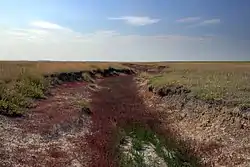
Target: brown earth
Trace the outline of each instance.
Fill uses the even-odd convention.
[[[174,134],[175,132],[171,131],[168,126],[164,125],[161,120],[161,116],[158,112],[154,112],[155,110],[154,106],[149,106],[145,105],[145,101],[139,94],[138,87],[133,76],[123,76],[121,77],[112,77],[102,80],[99,84],[104,88],[99,91],[92,94],[91,110],[93,114],[91,118],[93,125],[92,123],[91,131],[92,133],[87,135],[87,140],[94,156],[92,158],[91,162],[91,166],[96,167],[109,167],[118,166],[119,157],[117,154],[117,146],[119,143],[119,136],[116,136],[118,130],[125,128],[129,125],[138,124],[143,127],[151,129],[160,135],[164,136],[167,138],[175,139],[176,135]],[[187,147],[183,148],[179,147],[179,151],[185,151],[190,155],[192,154],[192,150],[189,150]],[[177,143],[181,146],[185,146],[180,139]]]
[[[99,86],[93,86],[83,82],[65,83],[56,87],[51,90],[51,96],[44,100],[37,101],[28,114],[21,118],[9,118],[1,116],[0,137],[1,144],[0,151],[0,166],[42,166],[78,166],[85,166],[108,167],[117,166],[115,152],[115,148],[117,127],[122,127],[128,124],[139,122],[153,126],[159,124],[153,115],[150,115],[141,98],[137,94],[136,84],[133,80],[133,76],[123,74],[118,77],[115,76],[97,80],[96,82]],[[91,109],[91,114],[87,115],[81,112],[81,107],[75,103],[84,99],[90,101]],[[95,90],[101,87],[100,91]]]
[[[190,143],[190,148],[193,148],[194,152],[202,158],[203,164],[214,167],[249,167],[250,163],[250,122],[249,117],[241,115],[249,115],[249,113],[244,113],[240,114],[240,110],[236,108],[232,108],[218,104],[211,104],[204,101],[188,97],[187,92],[183,87],[169,87],[167,86],[159,92],[152,92],[151,88],[148,85],[146,80],[138,78],[138,82],[140,95],[144,100],[147,106],[154,106],[155,112],[161,115],[162,120],[166,126],[168,126],[180,136],[178,137]]]
[[[112,146],[115,141],[116,127],[125,125],[131,122],[139,122],[152,120],[151,116],[147,114],[147,110],[144,105],[142,100],[137,95],[136,85],[133,81],[133,76],[120,73],[120,77],[114,76],[96,80],[98,86],[84,82],[66,82],[51,89],[50,96],[46,99],[36,101],[33,107],[24,117],[18,118],[8,118],[0,115],[0,139],[1,143],[0,152],[0,166],[42,166],[90,166],[106,167],[118,165],[114,159],[114,147]],[[75,104],[83,99],[90,102],[91,108],[91,114],[89,115],[82,113],[81,107]],[[102,90],[97,91],[99,88]]]
[[[21,118],[10,119],[2,116],[0,118],[0,166],[6,167],[19,166],[27,166],[38,167],[51,166],[55,167],[70,166],[88,166],[89,162],[90,153],[86,142],[85,137],[91,124],[89,117],[81,113],[81,107],[76,105],[77,101],[89,100],[90,91],[86,82],[75,82],[73,83],[65,83],[52,89],[49,98],[35,102],[34,106],[27,115]]]
[[[114,144],[116,141],[115,132],[116,134],[117,127],[123,127],[127,124],[130,124],[136,122],[152,123],[154,121],[153,117],[148,114],[148,108],[145,107],[142,100],[137,94],[136,84],[133,81],[133,76],[124,76],[122,77],[116,77],[108,78],[104,80],[99,83],[104,88],[100,91],[93,94],[92,97],[91,109],[93,113],[92,119],[93,125],[91,129],[91,134],[87,138],[90,145],[92,151],[95,156],[93,156],[91,162],[91,166],[96,167],[108,167],[117,166],[115,160],[115,148]]]

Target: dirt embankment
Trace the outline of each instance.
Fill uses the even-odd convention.
[[[154,106],[157,113],[159,113],[164,123],[178,133],[183,140],[191,143],[190,147],[194,149],[197,154],[203,158],[203,162],[207,164],[207,166],[248,167],[250,164],[250,128],[249,111],[242,112],[239,108],[226,106],[220,103],[211,103],[188,96],[190,91],[181,86],[177,87],[165,87],[159,90],[155,90],[155,88],[148,86],[147,81],[138,79],[138,84],[140,88],[140,94],[144,99],[145,103],[149,106]]]
[[[45,70],[36,71],[39,66],[37,63],[37,68],[30,68],[26,67],[20,68],[20,71],[16,70],[16,73],[8,77],[4,77],[0,76],[0,114],[3,115],[15,117],[21,116],[25,114],[27,110],[31,105],[34,100],[46,98],[48,89],[54,86],[59,85],[65,82],[84,81],[89,82],[93,82],[96,78],[100,78],[110,76],[114,76],[128,74],[133,74],[134,71],[124,66],[95,66],[87,68],[83,68],[77,67],[77,63],[75,69],[72,63],[71,68],[67,67],[68,62],[64,64],[65,66],[64,71],[68,68],[72,70],[79,70],[75,72],[60,72],[63,68],[63,64],[60,65],[61,68],[57,67],[57,63],[53,64],[55,65],[51,64],[46,68],[54,68],[54,70]],[[11,68],[11,66],[7,66],[4,71],[1,72],[4,74],[8,74],[8,68]],[[86,69],[89,71],[80,71],[79,69]],[[45,75],[45,71],[49,72],[51,73]]]
[[[136,73],[131,69],[118,69],[111,67],[110,67],[106,69],[98,69],[85,71],[69,72],[56,73],[54,74],[44,75],[44,77],[49,79],[52,80],[52,84],[59,84],[62,82],[67,82],[82,81],[86,81],[87,78],[85,77],[87,76],[93,79],[100,78],[100,77],[117,76],[121,74],[125,74],[130,75]]]
[[[149,64],[151,65],[147,64],[133,64],[127,63],[125,64],[124,65],[129,67],[133,69],[138,73],[143,72],[145,72],[153,74],[155,73],[155,74],[159,73],[165,69],[170,67],[166,65],[165,65]]]

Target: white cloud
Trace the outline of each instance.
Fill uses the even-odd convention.
[[[202,18],[198,17],[185,17],[187,18],[183,18],[176,20],[176,22],[181,23],[190,23],[198,21]]]
[[[168,35],[164,34],[160,35],[123,35],[118,32],[111,30],[102,30],[86,34],[73,31],[60,31],[63,27],[61,28],[56,30],[44,29],[29,27],[21,29],[16,28],[0,30],[0,51],[1,59],[8,60],[64,60],[97,61],[149,61],[172,60],[199,60],[224,59],[229,59],[230,54],[233,55],[237,55],[239,60],[250,52],[249,43],[235,40],[225,40],[212,36],[196,36]]]
[[[220,19],[211,19],[209,20],[204,20],[204,21],[199,24],[201,25],[205,25],[218,24],[221,22]]]
[[[27,36],[27,33],[23,32],[13,31],[8,31],[7,34],[10,35],[15,36],[19,36],[24,37],[22,36]]]
[[[63,27],[57,24],[44,21],[33,21],[35,22],[31,22],[29,25],[33,27],[42,29],[57,30],[71,30],[65,27]]]
[[[149,17],[145,17],[131,16],[122,16],[124,17],[110,18],[107,19],[111,20],[122,20],[124,21],[128,24],[136,26],[143,26],[147,25],[154,24],[160,21],[160,19],[154,19]]]
[[[44,21],[34,21],[30,23],[29,23],[27,27],[25,28],[10,28],[7,30],[5,29],[6,34],[8,34],[8,38],[17,38],[21,39],[35,42],[39,42],[46,39],[46,40],[55,42],[59,42],[62,40],[67,39],[71,39],[74,37],[79,36],[79,33],[72,30],[66,27],[61,26],[57,24]]]
[[[221,20],[219,19],[207,19],[209,20],[204,20],[196,24],[190,25],[188,26],[189,28],[203,26],[215,25],[221,23]]]
[[[13,35],[17,34],[21,34],[25,35],[34,34],[43,35],[48,34],[48,31],[40,29],[29,28],[23,29],[19,28],[15,28],[13,29],[9,29],[8,32]]]

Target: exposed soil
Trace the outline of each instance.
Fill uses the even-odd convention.
[[[148,122],[152,121],[152,117],[146,113],[148,109],[144,106],[143,102],[137,95],[136,85],[133,81],[133,76],[124,76],[122,77],[118,77],[108,78],[104,80],[99,83],[104,88],[100,91],[93,94],[91,98],[92,99],[91,108],[93,114],[92,119],[93,125],[91,129],[92,134],[87,137],[88,141],[93,152],[95,156],[93,156],[91,162],[91,166],[96,167],[102,166],[103,167],[110,167],[118,165],[114,162],[115,154],[114,146],[116,129],[118,127],[122,127],[127,124],[134,122],[139,122],[143,121]]]
[[[155,109],[151,107],[146,107],[142,98],[138,94],[137,86],[133,76],[128,74],[133,74],[133,70],[115,70],[111,68],[106,71],[96,71],[87,73],[94,78],[98,78],[97,74],[101,74],[101,79],[96,79],[96,83],[92,84],[82,81],[84,72],[76,73],[63,73],[53,76],[46,76],[61,81],[59,85],[51,89],[50,96],[46,99],[36,101],[33,107],[24,117],[16,118],[8,118],[0,115],[0,166],[8,167],[17,166],[35,166],[40,167],[59,166],[74,166],[79,167],[83,166],[104,167],[118,166],[117,146],[119,140],[117,135],[120,128],[124,128],[128,125],[138,123],[144,127],[154,130],[160,134],[171,135],[163,126],[159,114],[152,112]],[[81,109],[83,108],[76,103],[83,100],[90,102],[90,110],[86,111]],[[157,70],[158,72],[166,67]]]
[[[81,107],[76,105],[76,102],[84,99],[89,101],[89,94],[90,92],[86,83],[82,82],[75,82],[73,83],[65,83],[51,90],[51,96],[47,99],[35,102],[34,106],[27,115],[21,118],[10,119],[2,116],[0,118],[0,166],[6,167],[19,166],[30,166],[43,167],[51,166],[55,167],[70,166],[88,166],[89,162],[90,152],[86,151],[88,148],[85,138],[86,134],[89,133],[89,127],[91,124],[90,118],[81,112]]]
[[[37,101],[28,114],[20,118],[8,118],[1,115],[0,139],[1,143],[0,152],[0,166],[79,166],[94,166],[111,167],[117,165],[114,154],[114,143],[116,139],[115,135],[118,126],[121,127],[132,122],[142,122],[150,124],[157,123],[147,111],[142,100],[137,95],[136,85],[133,81],[133,76],[124,75],[117,77],[111,77],[95,81],[99,86],[88,85],[86,82],[70,82],[57,86],[51,90],[51,96],[44,100]],[[77,106],[76,102],[84,99],[88,101],[92,98],[91,105],[91,115],[87,115],[81,112],[81,107]],[[101,91],[96,91],[96,89],[101,87]],[[90,98],[90,91],[93,93]]]
[[[91,97],[92,100],[91,105],[91,109],[93,113],[92,120],[93,124],[91,130],[92,133],[87,135],[87,140],[92,151],[95,156],[93,156],[91,162],[91,166],[96,167],[102,166],[103,167],[108,167],[117,166],[117,162],[116,147],[117,138],[116,133],[119,128],[123,128],[127,126],[132,124],[137,123],[144,127],[149,128],[166,137],[170,138],[169,136],[174,136],[162,123],[159,118],[161,117],[157,112],[153,112],[155,109],[151,106],[146,107],[146,106],[142,98],[138,95],[138,91],[136,83],[133,78],[133,76],[124,76],[122,77],[118,77],[108,78],[104,80],[99,83],[104,88],[100,91],[93,93]]]
[[[90,134],[92,133],[89,129],[92,123],[91,122],[90,117],[93,112],[89,110],[83,110],[82,106],[78,105],[83,101],[91,101],[90,96],[91,92],[95,92],[102,88],[98,85],[85,82],[84,74],[88,74],[93,79],[95,79],[97,83],[100,78],[114,76],[131,74],[135,73],[129,69],[121,69],[107,68],[109,69],[99,70],[74,72],[46,75],[53,81],[57,82],[51,84],[55,86],[49,91],[49,95],[47,99],[40,100],[36,101],[28,113],[21,117],[17,118],[10,118],[0,115],[0,166],[59,166],[89,166],[91,158],[93,156],[88,144],[86,141],[86,134]],[[107,97],[103,97],[105,100]]]
[[[188,97],[188,90],[182,87],[175,87],[167,86],[157,91],[152,91],[152,88],[148,87],[147,81],[139,79],[138,83],[140,86],[140,95],[148,106],[155,105],[155,112],[160,113],[163,122],[179,134],[184,141],[189,141],[191,146],[195,151],[203,160],[203,163],[207,164],[207,166],[248,167],[250,163],[250,121],[247,112],[243,113],[236,107],[234,108],[229,108],[220,104],[211,104],[204,101]]]

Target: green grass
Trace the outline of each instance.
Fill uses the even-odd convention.
[[[250,105],[250,68],[250,64],[245,63],[236,64],[238,63],[230,64],[193,64],[191,65],[182,63],[184,64],[171,65],[169,69],[162,74],[158,75],[148,75],[142,74],[149,79],[149,84],[158,89],[165,86],[171,86],[175,85],[179,86],[181,85],[192,91],[190,93],[200,99],[207,100],[221,100],[235,104],[246,106]]]
[[[173,138],[169,137],[164,137],[156,134],[156,133],[149,129],[147,129],[141,126],[135,125],[133,126],[129,126],[131,127],[125,129],[125,133],[123,135],[128,137],[132,139],[132,146],[128,153],[126,152],[127,153],[122,152],[121,154],[120,165],[122,167],[146,167],[150,164],[146,164],[145,161],[144,157],[146,156],[143,151],[144,150],[144,146],[149,145],[153,145],[155,152],[158,156],[158,157],[162,158],[167,165],[169,167],[194,167],[199,166],[199,162],[197,158],[187,155],[184,150],[181,146],[175,142]],[[150,166],[156,166],[157,162],[153,161]]]
[[[48,81],[41,77],[26,74],[21,76],[17,80],[7,83],[1,83],[0,86],[0,113],[4,115],[13,116],[21,115],[25,112],[27,107],[29,107],[32,99],[38,99],[45,98],[45,94],[44,93],[48,86]]]

